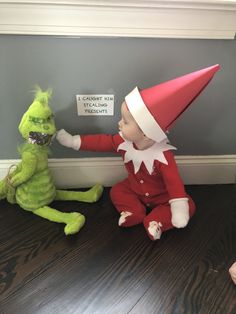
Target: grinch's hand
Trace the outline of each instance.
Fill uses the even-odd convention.
[[[15,188],[8,184],[7,189],[7,193],[6,197],[8,202],[12,204],[15,204],[16,203],[15,192]]]
[[[188,198],[177,198],[169,201],[171,207],[172,219],[172,224],[177,228],[183,228],[188,224],[189,218],[189,211]]]
[[[17,173],[13,174],[9,181],[9,183],[12,187],[16,188],[23,183],[24,183],[31,179],[35,173],[37,165],[37,158],[34,153],[33,155],[31,152],[25,151],[27,152],[23,152],[22,157],[21,165],[20,169]]]
[[[57,132],[56,138],[60,144],[66,147],[76,149],[74,150],[79,150],[81,144],[80,135],[77,135],[73,136],[63,129],[62,129]]]
[[[11,178],[9,182],[9,186],[14,187],[12,188],[16,188],[22,183],[21,181],[21,177],[18,173],[18,175],[16,175],[12,178]]]

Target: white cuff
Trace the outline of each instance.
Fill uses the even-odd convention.
[[[170,204],[181,201],[188,201],[188,198],[175,198],[170,200],[169,199],[169,204]]]
[[[72,148],[75,150],[79,150],[81,146],[81,137],[80,135],[76,135],[72,137]]]

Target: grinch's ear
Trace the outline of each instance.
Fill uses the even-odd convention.
[[[46,91],[46,92],[48,95],[48,99],[50,99],[52,95],[52,88],[48,88]]]
[[[38,101],[39,103],[48,105],[49,99],[51,98],[52,94],[52,90],[53,89],[49,88],[45,91],[42,91],[40,87],[37,84],[35,87],[35,94],[34,103],[36,100],[36,102]]]
[[[35,85],[34,88],[35,96],[38,97],[36,96],[40,93],[42,93],[42,91],[40,87],[38,86],[40,85]]]
[[[49,88],[44,92],[42,90],[39,86],[40,85],[35,85],[35,89],[34,87],[35,93],[35,97],[37,98],[39,94],[43,93],[46,93],[48,97],[48,99],[50,99],[52,95],[52,88]]]

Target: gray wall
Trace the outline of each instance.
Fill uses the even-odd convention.
[[[172,144],[179,148],[175,155],[203,155],[236,154],[236,41],[218,40],[158,39],[67,38],[40,36],[11,36],[0,35],[0,148],[0,159],[18,158],[16,147],[22,140],[17,128],[21,117],[33,99],[32,89],[35,84],[39,84],[43,90],[49,87],[53,88],[53,97],[51,101],[51,106],[55,114],[57,129],[64,128],[74,134],[99,133],[115,133],[120,115],[119,108],[124,96],[137,85],[142,89],[219,62],[222,68],[207,88],[178,120],[169,137]],[[114,93],[115,97],[115,115],[104,117],[77,117],[75,94],[98,93],[99,94]],[[76,152],[65,148],[54,142],[52,146],[54,158],[66,157],[111,156],[111,154]]]

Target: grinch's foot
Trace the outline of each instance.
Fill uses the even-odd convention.
[[[6,182],[5,180],[1,180],[0,183],[0,199],[2,199],[6,198],[7,190]]]
[[[104,189],[102,185],[98,184],[97,184],[94,186],[89,190],[85,192],[83,192],[84,194],[84,200],[82,201],[86,202],[91,203],[95,202],[99,200],[103,192],[103,188]]]
[[[69,214],[68,215],[68,221],[64,229],[65,234],[67,235],[71,235],[77,233],[83,226],[85,222],[85,218],[82,214],[74,212]]]
[[[55,200],[67,200],[84,202],[91,203],[95,202],[101,197],[103,190],[103,186],[99,184],[96,184],[96,185],[87,191],[73,191],[61,190],[57,190],[56,193]]]

